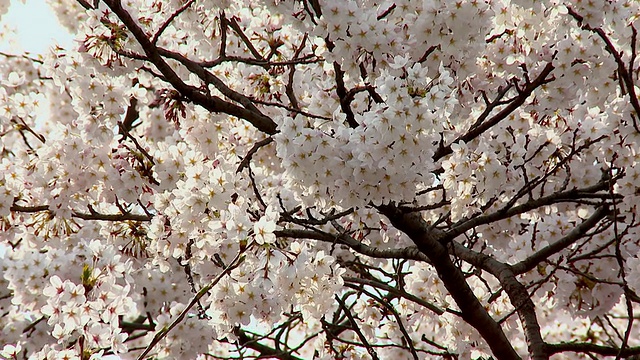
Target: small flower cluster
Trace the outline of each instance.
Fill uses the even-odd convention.
[[[12,261],[5,271],[9,289],[18,296],[20,307],[10,307],[11,314],[30,309],[32,316],[43,316],[44,321],[52,330],[49,336],[30,336],[29,332],[18,333],[14,340],[33,351],[35,356],[56,353],[79,338],[85,339],[84,350],[93,353],[108,347],[117,352],[127,352],[127,347],[124,341],[127,337],[119,327],[121,316],[126,318],[136,313],[136,306],[132,298],[130,280],[131,264],[120,257],[112,246],[107,246],[96,240],[90,242],[80,241],[78,248],[83,250],[72,255],[53,248],[44,248],[45,252],[35,251],[18,253],[10,251],[7,255]],[[42,325],[36,324],[30,325],[26,319],[21,322],[24,327],[33,326],[38,330]],[[58,345],[51,347],[44,345],[51,342]]]

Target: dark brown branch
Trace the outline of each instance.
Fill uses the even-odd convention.
[[[428,302],[422,299],[403,290],[389,285],[382,282],[367,279],[348,277],[343,277],[343,281],[354,283],[370,286],[386,291],[395,296],[399,296],[422,306],[432,311],[438,315],[442,315],[445,311],[441,309],[435,305]]]
[[[241,250],[229,264],[208,284],[202,287],[195,296],[193,296],[187,305],[172,322],[164,327],[156,333],[142,353],[137,358],[138,360],[142,360],[154,347],[168,335],[170,331],[183,321],[193,306],[199,302],[201,298],[208,294],[211,289],[216,286],[223,277],[227,276],[236,268],[241,265],[245,258],[243,254],[244,250]]]
[[[517,206],[503,208],[493,213],[476,217],[466,221],[454,227],[446,233],[446,239],[451,240],[458,236],[475,227],[501,220],[536,209],[540,207],[563,202],[570,202],[581,198],[581,194],[587,194],[594,193],[598,191],[606,190],[608,182],[604,181],[590,187],[581,189],[574,189],[553,194],[533,200]]]
[[[221,10],[219,14],[220,18],[220,38],[221,36],[220,42],[219,59],[222,59],[226,57],[227,35],[227,29],[229,25],[228,20],[226,17],[225,11]]]
[[[252,100],[251,101],[257,104],[282,108],[294,113],[298,113],[307,117],[320,119],[329,121],[332,120],[330,117],[312,114],[308,112],[291,107],[283,104],[261,100],[252,97],[248,97]]]
[[[113,221],[129,221],[127,220],[136,221],[151,221],[151,217],[147,215],[142,215],[129,213],[119,214],[102,214],[98,213],[90,214],[75,212],[75,210],[72,214],[73,217],[79,218],[85,220]]]
[[[262,147],[266,146],[272,143],[274,138],[270,137],[266,138],[261,140],[255,143],[254,146],[250,149],[242,160],[236,171],[236,173],[237,173],[241,172],[244,168],[248,166],[251,159],[253,155],[254,154]]]
[[[426,223],[419,213],[414,212],[406,214],[392,205],[383,205],[377,209],[388,218],[395,227],[409,236],[420,250],[424,254],[430,259],[444,285],[451,295],[460,309],[463,320],[476,329],[487,343],[497,359],[521,359],[500,327],[487,311],[474,294],[467,282],[464,275],[460,269],[454,265],[450,258],[447,248],[440,242],[445,235],[442,231],[436,229],[430,230],[430,226]]]
[[[251,42],[241,29],[235,18],[232,17],[228,22],[229,25],[245,44],[253,56],[257,59],[261,61],[266,61],[262,55],[257,51]]]
[[[553,63],[548,63],[535,80],[528,82],[524,88],[520,92],[516,98],[490,119],[484,122],[479,120],[476,121],[477,126],[474,127],[465,134],[459,137],[451,143],[457,143],[461,141],[469,142],[477,137],[509,116],[514,111],[520,107],[533,92],[536,89],[542,85],[552,80],[547,79],[547,77],[554,69]],[[447,155],[452,154],[451,144],[439,148],[433,156],[434,161],[436,161]]]
[[[120,318],[119,325],[120,329],[127,333],[131,333],[137,330],[142,331],[154,331],[156,327],[156,324],[152,323],[144,324],[146,323],[136,322],[130,322],[124,321]],[[141,320],[145,320],[146,318],[141,316]]]
[[[269,126],[268,130],[272,132],[263,131],[269,134],[275,133],[276,124],[268,117],[262,114],[248,97],[228,87],[223,81],[196,62],[189,59],[181,54],[161,48],[156,49],[159,54],[178,61],[186,67],[190,71],[199,77],[205,83],[214,85],[221,93],[230,99],[239,103],[248,111],[252,114],[254,121],[259,120],[263,127]],[[261,128],[256,125],[261,131]]]
[[[310,209],[307,209],[307,218],[300,218],[294,217],[291,212],[283,212],[281,215],[282,222],[283,221],[294,223],[298,225],[305,226],[310,225],[314,226],[327,224],[352,213],[353,213],[354,209],[350,208],[340,212],[336,213],[334,208],[320,219],[317,219],[311,214]],[[340,232],[341,230],[334,225]]]
[[[427,49],[423,55],[418,61],[418,63],[423,63],[429,56],[431,54],[439,47],[432,45]]]
[[[29,56],[26,54],[19,55],[11,54],[0,51],[0,56],[3,56],[7,58],[21,58],[29,60],[29,61],[41,64],[45,63],[42,61],[44,60],[34,58]]]
[[[117,214],[103,214],[95,212],[89,213],[82,213],[74,210],[72,213],[72,217],[79,218],[85,220],[114,221],[151,221],[151,217],[147,215],[142,215],[129,213]],[[47,211],[52,211],[48,205],[32,206],[22,206],[14,204],[10,209],[11,211],[25,213],[33,213]]]
[[[292,64],[288,65],[289,70],[288,79],[287,83],[285,87],[285,93],[290,102],[291,107],[299,110],[300,108],[298,101],[293,88],[294,78],[296,67]],[[303,48],[305,47],[308,36],[305,32],[302,40],[300,44],[297,48],[294,54],[293,59],[295,60],[300,54]]]
[[[336,93],[340,100],[340,104],[342,112],[346,115],[346,120],[348,124],[351,128],[356,128],[360,125],[355,121],[355,116],[350,106],[352,98],[350,100],[346,89],[344,81],[344,72],[338,63],[334,61],[333,66],[335,74],[336,86]]]
[[[208,68],[217,66],[225,62],[236,62],[263,67],[263,68],[267,68],[279,66],[286,66],[302,64],[311,64],[319,62],[323,60],[315,55],[310,54],[302,57],[289,60],[279,61],[270,61],[236,56],[230,55],[220,56],[214,60],[197,62],[199,65]]]
[[[513,86],[511,83],[501,89],[499,89],[498,93],[493,101],[488,101],[484,92],[482,92],[483,97],[485,98],[486,106],[485,110],[480,115],[476,121],[471,127],[470,129],[474,129],[481,125],[496,107],[502,105],[502,100]]]
[[[282,230],[277,230],[273,233],[278,237],[283,238],[310,239],[326,242],[342,244],[347,246],[351,249],[360,254],[375,258],[399,259],[403,259],[430,262],[427,256],[421,253],[419,249],[415,247],[410,247],[395,249],[380,249],[366,245],[345,234],[331,234],[319,231],[296,229],[284,229]]]
[[[124,119],[123,118],[122,124],[127,132],[132,131],[134,122],[139,119],[139,112],[137,109],[138,100],[134,97],[130,97],[130,104],[127,108]],[[123,135],[125,134],[120,133]]]
[[[419,357],[415,348],[414,343],[405,326],[400,316],[395,308],[390,303],[387,299],[380,297],[365,289],[361,286],[357,286],[353,284],[346,284],[346,285],[376,301],[394,316],[399,329],[403,336],[404,340],[409,350],[412,355],[414,360],[419,360]]]
[[[98,5],[97,5],[99,0],[92,0],[93,4],[89,3],[89,1],[87,0],[77,0],[78,3],[86,10],[93,10],[97,9]]]
[[[636,93],[634,84],[632,63],[631,61],[629,69],[626,68],[624,61],[622,58],[622,53],[617,51],[615,47],[602,28],[594,28],[584,22],[582,16],[578,14],[569,6],[567,6],[568,12],[579,24],[582,29],[587,30],[598,35],[605,42],[605,50],[612,55],[618,67],[618,73],[627,90],[629,93],[629,99],[634,110],[635,110],[636,116],[640,116],[640,102]],[[635,56],[635,51],[636,29],[631,24],[632,30],[632,36],[634,53],[632,54],[631,59],[633,60]],[[635,116],[633,120],[634,127],[636,131],[640,132]],[[624,89],[621,89],[623,93],[624,95]]]
[[[46,143],[46,138],[42,135],[36,132],[25,122],[23,118],[15,116],[10,119],[11,123],[15,124],[15,129],[19,131],[28,147],[31,148],[28,143],[24,134],[23,131],[26,131],[30,133],[35,137],[42,143]]]
[[[167,81],[186,98],[212,112],[219,112],[228,114],[248,121],[258,129],[268,134],[274,134],[276,131],[276,124],[268,117],[258,112],[247,109],[225,101],[215,96],[211,96],[203,93],[197,88],[186,84],[163,58],[159,52],[157,47],[150,41],[145,32],[122,6],[119,0],[103,0],[114,13],[120,19],[133,35],[144,50],[149,60],[160,72],[166,81]]]
[[[444,207],[442,206],[450,205],[451,202],[448,200],[442,200],[437,203],[433,204],[416,206],[399,206],[400,209],[407,212],[414,212],[421,211],[438,209]]]
[[[385,18],[387,16],[396,8],[396,4],[394,2],[390,7],[386,9],[383,13],[377,16],[377,20],[381,20]]]
[[[136,138],[132,136],[127,128],[123,123],[119,122],[118,121],[118,125],[122,135],[126,138],[127,138],[131,139],[135,146],[137,150],[141,152],[149,162],[153,165],[155,165],[155,162],[153,158],[139,143]]]
[[[260,343],[255,339],[247,334],[246,332],[239,328],[234,329],[234,334],[238,337],[238,341],[240,345],[251,349],[257,351],[261,356],[259,357],[270,358],[275,358],[285,360],[302,360],[301,358],[294,356],[289,352],[279,350]]]
[[[196,1],[194,0],[189,0],[183,5],[168,17],[162,24],[153,36],[151,42],[155,45],[162,34],[166,29],[175,19],[178,16],[182,13]]]
[[[600,207],[587,219],[573,229],[563,238],[549,245],[516,264],[512,265],[512,269],[515,274],[521,274],[529,271],[535,268],[540,262],[561,251],[577,241],[583,236],[601,220],[610,213],[605,207]]]
[[[373,360],[378,360],[379,358],[377,354],[373,348],[368,342],[366,338],[360,329],[354,317],[351,313],[351,310],[346,305],[344,301],[336,294],[334,297],[339,304],[347,318],[348,318],[351,325],[351,329],[356,333],[362,344],[365,348]]]
[[[562,343],[558,344],[548,344],[545,346],[549,355],[565,352],[573,352],[589,354],[595,354],[603,356],[616,356],[619,354],[623,357],[628,357],[640,354],[640,347],[632,347],[621,349],[614,347],[599,345],[591,343]]]
[[[455,241],[448,244],[451,253],[456,255],[461,259],[491,274],[497,278],[514,307],[523,326],[529,351],[533,359],[545,360],[549,358],[546,352],[545,344],[542,338],[535,310],[535,306],[526,288],[517,280],[516,275],[511,266],[498,261],[487,255],[472,250]]]

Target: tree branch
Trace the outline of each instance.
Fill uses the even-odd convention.
[[[608,181],[603,181],[593,186],[581,189],[574,189],[562,192],[558,192],[553,194],[529,201],[523,204],[516,206],[503,208],[493,213],[476,217],[463,222],[455,226],[446,233],[446,240],[450,240],[477,226],[487,224],[501,220],[533,210],[537,208],[562,202],[574,201],[581,198],[583,194],[588,195],[607,189]]]
[[[345,234],[331,234],[319,231],[296,229],[285,229],[281,230],[277,230],[273,233],[278,237],[283,238],[310,239],[326,242],[342,244],[347,246],[351,249],[360,254],[375,258],[398,259],[403,259],[430,262],[429,258],[422,253],[417,247],[409,247],[397,249],[380,249],[366,245]]]
[[[381,282],[372,280],[359,278],[349,277],[343,277],[343,281],[365,285],[381,289],[386,291],[396,296],[399,296],[422,306],[432,311],[438,315],[444,314],[444,310],[422,299],[403,290],[386,284]]]
[[[236,256],[223,270],[223,271],[214,278],[208,285],[201,288],[177,317],[172,321],[173,322],[156,333],[152,340],[142,353],[138,356],[137,360],[142,360],[161,340],[167,336],[169,332],[181,322],[182,322],[192,307],[196,305],[204,295],[205,295],[225,276],[231,273],[231,271],[239,266],[244,260],[243,252],[241,251]]]
[[[599,221],[608,215],[610,211],[604,207],[600,207],[587,219],[573,229],[563,238],[549,245],[516,264],[512,265],[512,269],[515,274],[523,274],[535,268],[540,262],[561,251],[577,241],[589,230],[595,226]]]
[[[145,52],[150,62],[153,63],[167,81],[184,97],[212,112],[216,112],[225,113],[245,120],[249,122],[259,130],[270,135],[276,133],[276,124],[268,117],[262,114],[258,111],[253,111],[249,108],[243,108],[234,104],[225,101],[215,96],[211,96],[203,93],[197,88],[186,84],[182,80],[170,66],[162,57],[156,45],[151,42],[145,32],[122,6],[120,0],[103,0],[109,7],[131,32]]]
[[[516,274],[510,265],[500,262],[489,256],[472,250],[455,241],[451,241],[448,245],[451,253],[456,255],[461,259],[491,274],[497,278],[515,309],[523,326],[528,347],[529,352],[533,359],[545,360],[549,358],[546,352],[545,343],[542,338],[535,310],[535,306],[526,288],[517,280]]]
[[[604,346],[591,343],[560,343],[558,344],[548,344],[545,346],[548,353],[551,355],[564,352],[573,352],[591,354],[589,353],[596,354],[603,356],[616,356],[619,354],[623,357],[628,357],[640,354],[640,347],[630,347],[622,349],[616,348],[617,347]]]
[[[239,344],[243,346],[249,348],[258,352],[263,357],[275,358],[283,360],[303,360],[300,358],[292,355],[291,353],[279,350],[260,343],[255,339],[247,334],[246,332],[239,328],[234,330],[234,334],[238,337]]]
[[[116,214],[103,214],[95,212],[87,213],[83,213],[73,210],[72,211],[72,217],[79,218],[85,220],[114,221],[151,221],[152,216],[128,213]],[[10,210],[14,212],[29,213],[48,211],[52,211],[48,205],[32,206],[21,206],[15,204],[11,206]]]
[[[480,117],[471,129],[465,134],[459,137],[451,143],[457,143],[461,141],[469,142],[479,136],[490,128],[509,116],[512,112],[519,108],[533,92],[536,89],[540,86],[550,81],[546,78],[554,69],[553,63],[548,63],[543,69],[541,73],[532,82],[528,82],[525,87],[514,100],[490,119],[483,123]],[[452,153],[451,144],[446,146],[438,148],[433,157],[434,161],[436,161],[447,155]],[[487,116],[489,113],[483,114],[480,116]]]
[[[454,265],[449,256],[448,249],[440,242],[445,235],[441,230],[431,229],[418,212],[405,214],[393,205],[384,205],[377,208],[387,217],[396,228],[409,236],[423,253],[430,259],[444,285],[451,295],[460,309],[464,320],[478,331],[486,342],[497,359],[520,359],[519,355],[514,350],[509,340],[495,320],[491,318],[486,310],[476,297],[468,284],[462,271]]]

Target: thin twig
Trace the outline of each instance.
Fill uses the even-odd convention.
[[[242,160],[236,171],[236,173],[237,173],[241,172],[244,168],[248,166],[251,159],[253,155],[254,154],[262,147],[266,146],[273,142],[273,138],[272,137],[268,137],[255,143],[253,147],[250,149]]]
[[[182,6],[169,16],[165,21],[160,27],[154,35],[151,41],[154,45],[156,44],[159,38],[173,20],[183,12],[195,2],[195,0],[189,0]]]
[[[224,270],[210,283],[198,291],[189,303],[172,323],[159,331],[141,354],[137,358],[137,360],[142,360],[153,348],[156,345],[167,336],[169,332],[181,322],[182,322],[190,310],[194,306],[199,302],[201,298],[205,296],[224,276],[229,275],[231,271],[239,266],[244,260],[244,256],[242,256],[243,250],[236,255],[236,256]]]

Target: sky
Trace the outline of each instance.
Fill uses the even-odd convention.
[[[0,20],[0,25],[2,34],[7,26],[16,30],[17,34],[11,34],[0,40],[0,51],[13,53],[17,53],[20,50],[27,51],[33,54],[41,54],[46,53],[53,44],[58,43],[64,47],[68,47],[72,44],[73,38],[58,22],[56,16],[47,3],[43,0],[26,0],[26,2],[15,0],[11,0],[11,5],[8,13],[3,16]],[[8,42],[14,42],[19,48],[11,48]]]
[[[44,0],[27,0],[24,4],[22,1],[12,0],[8,13],[4,14],[0,20],[0,52],[11,54],[22,54],[25,50],[34,55],[46,53],[53,44],[59,44],[65,47],[71,47],[74,38],[58,23],[56,16]],[[5,250],[1,243],[0,246],[0,257],[4,256]],[[8,28],[14,29],[15,33],[5,31]]]
[[[21,54],[26,51],[34,55],[47,53],[52,45],[58,44],[66,48],[71,48],[73,41],[73,37],[59,24],[55,15],[51,9],[44,0],[29,0],[24,1],[11,0],[11,5],[8,12],[0,20],[0,52],[11,54]],[[4,246],[0,242],[0,258],[4,257],[5,251]],[[7,27],[15,29],[15,33],[9,33],[5,31]],[[118,357],[109,356],[105,359],[118,359]]]

